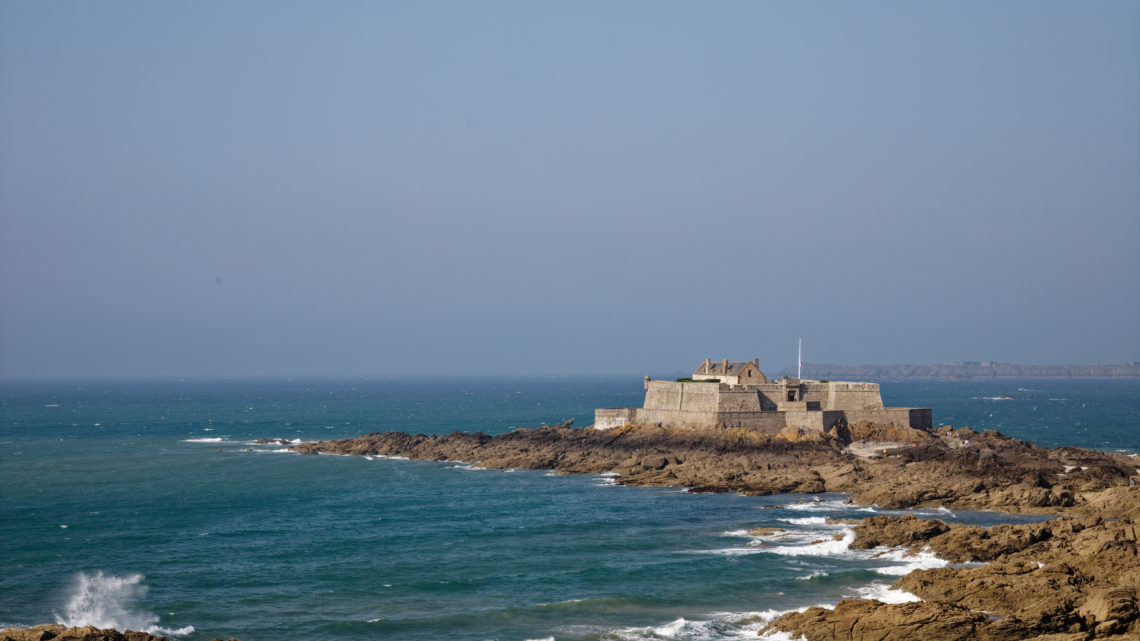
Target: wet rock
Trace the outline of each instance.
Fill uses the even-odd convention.
[[[165,637],[155,636],[142,632],[128,630],[121,632],[114,629],[99,629],[93,626],[75,627],[67,627],[56,624],[47,624],[24,628],[6,628],[0,631],[0,641],[168,641]]]
[[[900,547],[923,543],[950,530],[949,526],[939,520],[918,519],[911,515],[903,517],[868,517],[855,527],[856,540],[849,546],[854,549],[868,549],[879,546]]]
[[[771,624],[767,630],[779,630],[804,637],[808,641],[905,641],[928,640],[935,641],[970,641],[981,638],[980,633],[990,622],[987,616],[953,604],[917,602],[898,604],[886,604],[872,600],[844,600],[833,609],[813,607],[801,613],[797,612],[784,615]]]

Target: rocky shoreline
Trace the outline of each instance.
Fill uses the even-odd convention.
[[[569,423],[532,429],[522,429],[493,437],[479,432],[432,436],[390,432],[369,434],[352,439],[291,445],[297,453],[403,457],[416,460],[467,462],[493,469],[548,469],[563,473],[617,473],[616,483],[637,486],[683,486],[697,492],[738,492],[751,495],[834,492],[849,493],[857,503],[895,509],[921,507],[1100,516],[1107,519],[1140,515],[1140,503],[1128,489],[1139,462],[1129,456],[1073,447],[1046,449],[990,431],[978,433],[968,428],[942,428],[933,432],[860,423],[827,435],[789,431],[770,437],[739,428],[700,432],[651,426],[629,426],[607,430],[575,429]]]
[[[939,507],[1062,515],[1059,519],[1028,525],[964,526],[910,517],[871,517],[856,524],[853,548],[899,547],[936,554],[950,562],[967,566],[912,571],[892,585],[923,600],[889,605],[875,600],[844,600],[833,609],[812,608],[783,615],[767,628],[812,641],[848,640],[858,641],[958,639],[1064,641],[1107,638],[1140,639],[1140,563],[1134,519],[1140,512],[1140,488],[1131,486],[1138,464],[1132,457],[1073,447],[1046,449],[990,431],[944,428],[931,432],[859,423],[826,435],[789,431],[770,437],[744,430],[697,432],[650,426],[628,426],[609,430],[575,429],[568,423],[492,436],[477,432],[433,436],[388,432],[341,440],[290,446],[295,453],[385,456],[437,461],[461,461],[498,469],[548,469],[563,473],[617,473],[616,482],[627,485],[686,486],[697,492],[738,492],[753,495],[834,492],[850,493],[856,503],[887,508]]]
[[[0,641],[170,641],[165,637],[152,635],[147,633],[129,630],[121,632],[112,628],[100,629],[94,626],[70,627],[59,624],[44,624],[25,628],[8,628],[0,629]],[[212,641],[222,641],[220,638]],[[237,641],[235,638],[228,641]]]
[[[1028,525],[1001,525],[988,528],[954,525],[911,517],[870,517],[858,523],[852,548],[903,547],[915,552],[930,551],[956,563],[981,562],[985,564],[913,571],[896,581],[891,587],[918,596],[922,601],[893,604],[862,600],[841,601],[834,609],[815,607],[781,616],[768,627],[804,637],[809,641],[890,639],[989,640],[1034,639],[1038,641],[1080,641],[1105,638],[1140,639],[1140,612],[1137,607],[1137,589],[1140,585],[1140,557],[1137,550],[1137,527],[1130,519],[1107,521],[1097,517],[1064,518]]]

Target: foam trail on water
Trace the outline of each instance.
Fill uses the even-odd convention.
[[[174,635],[189,634],[195,629],[191,626],[173,630],[158,626],[159,616],[150,613],[134,610],[134,602],[145,595],[148,588],[142,582],[144,575],[134,574],[125,576],[105,575],[101,570],[91,575],[81,572],[77,575],[62,614],[56,613],[55,618],[57,623],[69,627],[94,626],[99,629],[112,628],[122,631],[127,629],[155,634],[169,634]]]
[[[636,627],[611,630],[600,636],[602,640],[645,641],[667,639],[675,639],[679,641],[720,641],[738,639],[755,639],[788,640],[792,638],[784,633],[775,630],[758,637],[760,631],[776,618],[788,611],[767,610],[762,612],[723,612],[711,613],[708,619],[691,620],[682,618],[657,626]]]

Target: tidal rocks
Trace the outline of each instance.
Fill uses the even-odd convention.
[[[606,430],[573,429],[570,423],[491,436],[478,432],[431,436],[386,432],[338,441],[293,445],[294,452],[398,456],[423,460],[475,462],[484,467],[550,469],[565,473],[617,473],[617,482],[629,485],[689,486],[695,492],[738,492],[750,494],[845,492],[860,504],[894,508],[946,506],[955,509],[993,509],[1011,512],[1089,515],[1021,525],[963,526],[913,518],[872,517],[857,524],[854,548],[887,546],[934,552],[946,560],[970,566],[915,570],[892,586],[918,596],[922,602],[887,604],[876,601],[843,601],[835,609],[815,608],[782,616],[770,628],[814,640],[964,639],[1070,641],[1125,635],[1140,639],[1140,559],[1133,517],[1140,517],[1140,488],[1128,485],[1137,463],[1129,457],[1079,448],[1046,449],[990,431],[944,428],[931,433],[860,423],[823,436],[791,431],[771,437],[746,430],[689,431],[652,426],[628,426]],[[854,438],[885,445],[888,454],[880,459],[858,456],[847,447]]]
[[[924,639],[943,641],[971,641],[979,638],[979,630],[985,627],[989,617],[960,606],[919,602],[887,604],[871,600],[844,600],[833,609],[813,607],[804,611],[786,614],[769,626],[769,630],[778,630],[801,636],[809,641],[898,641]]]
[[[853,548],[870,548],[878,545],[901,546],[914,551],[929,550],[951,560],[991,561],[987,565],[916,570],[897,580],[892,587],[922,597],[923,603],[886,604],[875,601],[845,601],[833,610],[815,608],[781,617],[770,627],[810,639],[995,639],[1089,639],[1140,635],[1140,609],[1138,603],[1140,572],[1136,525],[1127,520],[1109,522],[1098,518],[1065,518],[1033,524],[996,526],[989,528],[954,525],[906,517],[870,517],[857,525]]]
[[[354,439],[294,445],[291,449],[302,454],[324,453],[397,456],[423,460],[475,462],[486,468],[552,469],[562,473],[618,473],[617,482],[628,485],[688,486],[695,492],[737,492],[748,494],[847,492],[860,504],[891,508],[946,506],[955,509],[993,509],[1014,512],[1099,514],[1105,516],[1140,516],[1140,493],[1128,493],[1128,476],[1135,471],[1135,462],[1125,456],[1078,448],[1046,449],[990,431],[944,428],[932,433],[906,428],[860,423],[830,434],[808,438],[796,431],[769,436],[742,429],[696,431],[650,426],[628,426],[606,430],[576,429],[569,424],[517,430],[493,437],[481,432],[429,436],[392,432],[368,434]],[[844,447],[856,434],[864,438],[900,438],[880,460],[851,455]]]
[[[25,628],[8,628],[0,629],[0,641],[171,641],[165,637],[152,635],[142,632],[128,630],[121,632],[111,628],[101,629],[92,626],[72,627],[56,624],[44,624]],[[232,638],[228,641],[239,641]],[[220,638],[211,641],[222,641]]]
[[[93,626],[75,627],[68,627],[57,624],[47,624],[24,628],[7,628],[0,630],[0,641],[168,641],[165,637],[155,636],[142,632],[128,630],[121,632],[114,629],[99,629]]]

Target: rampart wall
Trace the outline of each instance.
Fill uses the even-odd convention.
[[[690,429],[713,429],[727,427],[742,427],[773,434],[789,427],[829,431],[841,422],[852,423],[863,420],[886,425],[900,425],[929,430],[932,424],[931,409],[883,408],[878,383],[794,381],[752,385],[733,385],[722,383],[648,381],[643,408],[603,408],[595,411],[595,427],[603,429],[632,424],[659,424]]]

